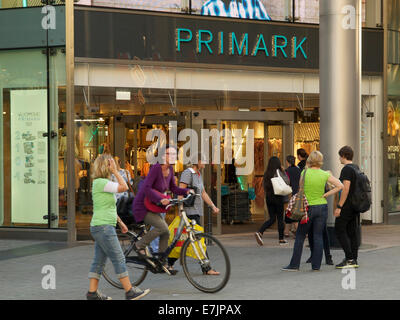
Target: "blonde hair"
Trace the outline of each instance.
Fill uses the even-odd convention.
[[[100,178],[104,178],[109,179],[111,175],[111,173],[109,165],[109,160],[113,160],[112,156],[108,154],[100,154],[96,159],[93,164],[92,179],[93,180]]]
[[[323,163],[323,156],[321,152],[317,151],[312,151],[308,157],[307,162],[306,160],[307,167],[322,167]]]

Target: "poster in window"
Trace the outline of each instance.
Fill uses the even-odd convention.
[[[23,224],[44,224],[48,222],[42,218],[48,214],[48,151],[47,138],[43,137],[43,133],[47,132],[47,90],[43,89],[37,89],[33,90],[11,90],[10,94],[11,108],[11,199],[12,207],[11,216],[12,223]]]

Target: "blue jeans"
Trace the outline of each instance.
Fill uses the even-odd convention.
[[[91,234],[95,241],[95,253],[93,262],[91,266],[89,274],[89,278],[100,279],[102,273],[106,262],[107,258],[110,258],[117,276],[120,279],[128,276],[125,258],[118,239],[116,231],[114,226],[110,225],[102,225],[100,226],[94,226],[90,227]]]
[[[296,236],[293,253],[289,266],[289,267],[294,268],[299,268],[300,264],[303,247],[306,236],[312,227],[313,236],[313,240],[312,269],[316,270],[320,269],[321,264],[323,255],[323,234],[324,228],[326,224],[328,213],[328,207],[325,203],[324,205],[320,205],[310,206],[308,214],[310,221],[305,224],[299,224],[297,229]]]

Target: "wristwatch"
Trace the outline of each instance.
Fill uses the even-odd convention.
[[[340,209],[342,209],[342,205],[341,207],[338,203],[337,206],[337,208]]]

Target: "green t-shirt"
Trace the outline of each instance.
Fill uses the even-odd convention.
[[[91,226],[110,225],[116,226],[117,222],[117,215],[115,194],[108,192],[104,192],[105,187],[110,180],[102,178],[98,178],[93,181],[92,189],[93,211],[93,216],[90,224]]]
[[[322,197],[325,193],[325,186],[329,177],[330,177],[330,173],[327,172],[321,169],[307,169],[306,173],[304,189],[305,194],[308,201],[309,205],[320,205],[327,204],[327,200]],[[304,170],[301,175],[304,176]]]

